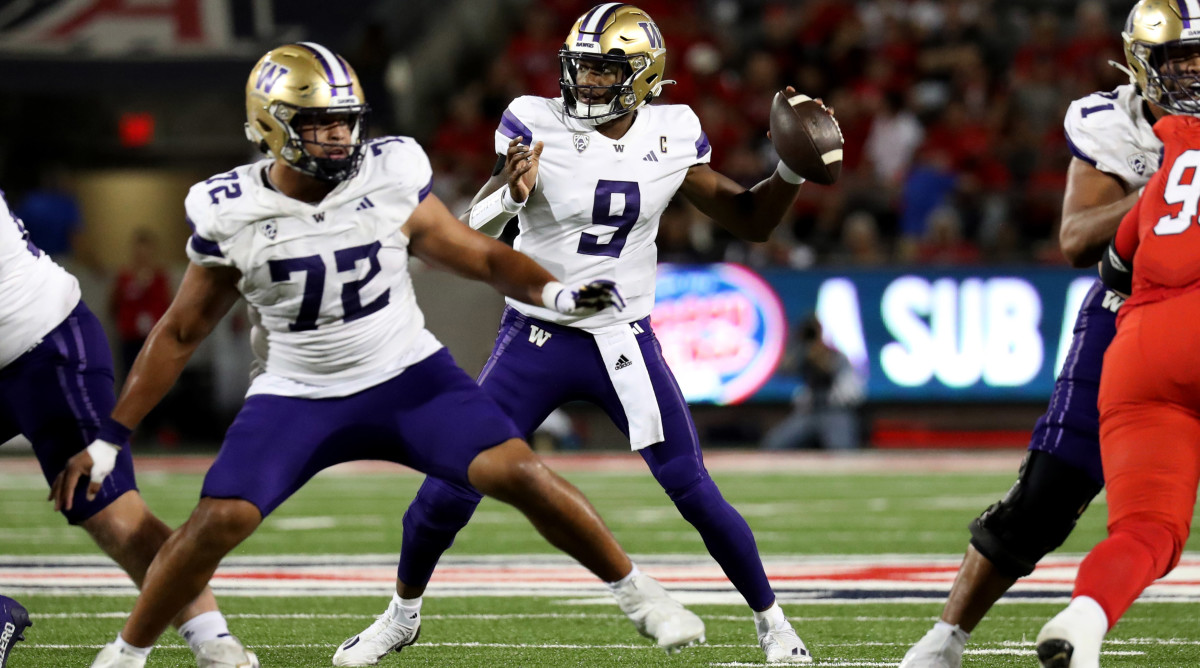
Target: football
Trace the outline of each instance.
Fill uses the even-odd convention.
[[[836,120],[828,113],[823,105],[805,95],[799,94],[788,96],[786,92],[780,90],[773,99],[770,115],[770,133],[776,151],[786,166],[807,180],[824,185],[831,185],[839,178],[842,161],[843,137]]]

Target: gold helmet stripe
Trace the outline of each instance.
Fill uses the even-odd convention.
[[[312,42],[303,42],[298,43],[313,53],[322,65],[329,80],[335,96],[339,94],[336,89],[347,88],[352,95],[352,82],[346,66],[338,56],[322,45]]]
[[[581,41],[586,33],[591,41],[598,42],[604,26],[614,11],[625,3],[606,3],[595,7],[587,14],[581,23],[579,31]]]

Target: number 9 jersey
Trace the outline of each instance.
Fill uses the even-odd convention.
[[[424,327],[424,317],[416,302],[408,272],[408,240],[400,228],[431,189],[432,170],[424,152],[412,138],[391,137],[374,140],[364,147],[364,159],[356,176],[342,182],[319,203],[305,203],[277,192],[266,177],[271,159],[240,167],[193,186],[184,203],[193,232],[186,249],[191,262],[206,267],[233,267],[241,272],[238,290],[261,319],[267,345],[265,371],[253,379],[248,395],[271,394],[309,398],[346,396],[388,380],[442,347]]]
[[[568,286],[575,286],[602,279],[615,281],[628,305],[621,311],[610,308],[589,316],[572,316],[508,299],[509,306],[534,318],[590,330],[621,323],[634,322],[649,315],[654,305],[657,257],[656,239],[660,216],[693,165],[707,163],[711,157],[710,145],[694,112],[686,105],[642,106],[627,133],[616,141],[564,113],[562,100],[525,96],[515,99],[504,113],[495,136],[497,154],[506,155],[509,142],[518,135],[527,146],[543,141],[537,184],[519,215],[519,234],[513,246],[535,260]]]
[[[1163,166],[1148,183],[1141,197],[1123,219],[1113,243],[1113,248],[1126,265],[1132,260],[1132,294],[1119,312],[1118,322],[1131,310],[1145,304],[1160,301],[1200,288],[1200,232],[1197,228],[1197,216],[1200,206],[1200,118],[1173,115],[1164,117],[1153,128],[1164,144]]]

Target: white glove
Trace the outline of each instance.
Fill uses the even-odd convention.
[[[104,440],[96,439],[85,449],[94,461],[89,474],[91,482],[88,495],[90,500],[96,495],[90,490],[97,489],[114,469],[117,456],[120,450],[119,446]]]
[[[611,305],[618,310],[623,310],[625,302],[614,282],[607,280],[596,280],[588,283],[575,290],[571,290],[561,283],[556,281],[548,282],[543,289],[542,298],[544,306],[566,315],[588,315],[598,312]]]

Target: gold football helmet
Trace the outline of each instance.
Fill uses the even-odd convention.
[[[584,14],[576,21],[559,53],[561,65],[560,87],[563,95],[566,114],[592,125],[598,125],[630,112],[651,101],[660,94],[663,85],[674,82],[663,79],[666,60],[666,50],[662,35],[654,21],[643,11],[631,5],[619,3],[606,3],[597,6]],[[601,67],[612,66],[619,68],[618,81],[599,101],[592,101],[592,92],[599,86],[581,86],[578,81],[579,65],[582,60]],[[587,89],[581,97],[579,89]]]
[[[339,182],[350,178],[356,173],[362,158],[362,148],[366,133],[365,123],[368,110],[358,78],[345,60],[325,47],[310,41],[282,46],[270,51],[261,58],[252,70],[246,85],[246,137],[263,151],[303,173],[327,182]],[[351,132],[351,143],[348,158],[316,157],[310,154],[297,128],[330,116],[345,116]]]
[[[1122,36],[1131,82],[1137,85],[1140,93],[1148,101],[1171,113],[1200,115],[1200,73],[1181,66],[1193,57],[1200,56],[1200,0],[1140,0],[1133,8],[1128,16]]]

